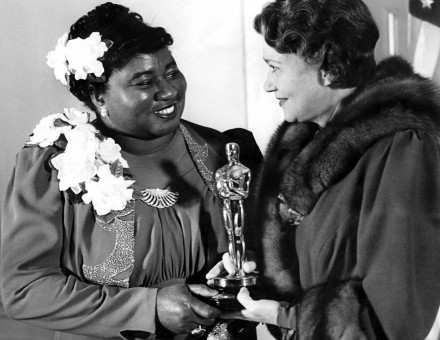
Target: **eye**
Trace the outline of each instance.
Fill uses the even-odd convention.
[[[145,87],[147,87],[145,88],[150,87],[154,85],[154,81],[151,79],[146,79],[136,84],[138,86]]]
[[[269,65],[271,64],[268,65],[272,72],[276,72],[279,68],[273,65]]]
[[[181,73],[180,74],[180,70],[176,69],[177,70],[172,70],[166,73],[165,78],[168,79],[174,79],[179,77]]]

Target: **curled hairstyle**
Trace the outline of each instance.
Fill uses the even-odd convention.
[[[69,76],[69,84],[71,93],[90,108],[95,110],[91,97],[92,92],[101,93],[105,91],[107,83],[113,71],[122,68],[134,57],[139,54],[147,54],[154,53],[165,47],[170,46],[173,42],[172,37],[161,27],[152,27],[143,22],[143,18],[137,12],[131,12],[124,6],[108,2],[100,5],[76,21],[71,27],[68,35],[68,39],[80,38],[85,39],[93,32],[99,32],[101,36],[102,41],[108,40],[112,42],[111,47],[105,53],[103,57],[99,59],[102,63],[104,68],[104,81],[91,78],[76,80],[73,74]]]
[[[279,53],[295,53],[302,57],[309,66],[318,66],[330,76],[331,88],[347,88],[357,86],[370,76],[376,65],[374,57],[374,49],[379,36],[379,31],[366,5],[360,0],[275,0],[275,2],[267,4],[259,15],[254,20],[254,28],[264,36],[265,42]]]

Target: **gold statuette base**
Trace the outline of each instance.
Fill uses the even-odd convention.
[[[213,278],[213,282],[210,287],[219,291],[219,293],[215,296],[210,298],[210,304],[222,310],[239,310],[244,308],[238,301],[236,297],[239,291],[243,287],[247,287],[252,294],[253,288],[257,285],[258,279],[258,275],[250,273],[243,276],[222,276]]]

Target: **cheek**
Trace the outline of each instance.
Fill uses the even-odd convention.
[[[183,76],[182,79],[175,84],[175,88],[177,89],[180,98],[184,98],[186,93],[187,85],[186,80]]]
[[[278,91],[282,93],[282,95],[286,97],[293,98],[299,94],[298,91],[298,87],[301,88],[301,87],[300,83],[298,86],[298,80],[291,76],[287,75],[283,75],[276,80],[277,86]]]

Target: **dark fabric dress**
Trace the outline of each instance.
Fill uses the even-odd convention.
[[[268,149],[257,191],[255,246],[260,250],[259,267],[265,274],[268,293],[274,298],[287,301],[291,304],[282,309],[278,319],[285,335],[293,338],[295,333],[301,339],[425,339],[432,328],[440,305],[440,91],[434,83],[413,73],[410,66],[400,58],[394,57],[380,63],[373,77],[342,102],[340,111],[324,129],[312,123],[283,123],[274,136]]]
[[[56,331],[55,339],[99,339],[174,338],[156,325],[156,298],[157,288],[179,283],[192,282],[205,283],[204,276],[227,249],[226,238],[212,176],[215,170],[226,163],[224,148],[226,142],[235,141],[242,145],[243,153],[248,153],[254,167],[261,159],[261,154],[251,134],[245,130],[235,131],[230,135],[183,121],[170,146],[151,154],[141,156],[123,153],[129,164],[138,189],[152,188],[169,189],[179,193],[179,199],[174,206],[162,209],[152,207],[137,199],[133,201],[110,222],[103,220],[95,215],[91,206],[81,203],[72,203],[66,193],[59,191],[57,173],[47,165],[55,148],[26,147],[18,154],[15,169],[8,187],[1,227],[1,293],[6,312],[13,318]],[[175,336],[176,340],[186,336]]]

